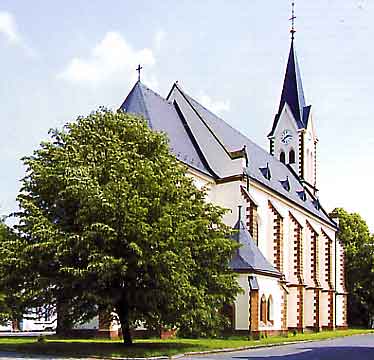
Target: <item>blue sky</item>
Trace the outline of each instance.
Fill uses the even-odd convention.
[[[266,135],[270,129],[279,101],[289,47],[289,32],[290,1],[237,0],[233,1],[214,0],[106,1],[67,0],[63,2],[41,1],[2,0],[0,10],[0,96],[0,145],[1,165],[0,188],[0,215],[17,209],[15,200],[24,171],[20,158],[31,153],[47,135],[49,128],[58,127],[103,105],[114,108],[119,106],[136,80],[135,66],[141,61],[144,68],[142,78],[144,83],[165,96],[175,80],[189,93],[263,147],[268,148]],[[372,110],[374,78],[374,49],[371,43],[374,36],[374,4],[368,0],[298,0],[296,4],[296,46],[307,102],[311,104],[319,138],[319,158],[318,179],[322,204],[329,210],[337,206],[360,213],[374,232],[374,212],[370,210],[374,202],[374,143]]]

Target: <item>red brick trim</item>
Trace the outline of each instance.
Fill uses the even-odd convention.
[[[288,294],[285,288],[283,288],[283,292],[281,298],[282,307],[281,308],[281,326],[282,330],[287,331],[288,327],[286,326],[288,325],[287,322],[288,321],[287,316],[288,298]]]
[[[244,197],[246,201],[247,205],[245,209],[246,219],[246,224],[247,228],[257,245],[258,243],[258,217],[257,210],[258,206],[257,205],[251,198],[245,189],[241,185],[241,192]]]
[[[297,289],[297,328],[300,330],[302,330],[304,326],[304,288],[303,286],[299,286]]]
[[[342,315],[343,326],[347,326],[347,295],[343,295],[342,305],[343,309],[343,317]]]
[[[304,178],[304,140],[305,136],[304,131],[301,131],[299,134],[299,176],[302,178]]]
[[[345,280],[345,257],[344,248],[342,247],[339,261],[339,265],[340,269],[339,274],[340,285],[342,290],[342,292],[348,292],[346,291]]]
[[[335,312],[334,305],[334,296],[335,292],[334,290],[330,290],[328,294],[328,307],[327,312],[328,310],[328,328],[330,329],[334,329],[334,316]]]
[[[332,261],[332,251],[333,243],[332,239],[328,236],[322,228],[321,227],[321,232],[325,241],[324,253],[325,257],[325,264],[324,262],[325,268],[325,281],[327,282],[329,290],[333,290],[334,288],[332,280],[333,275],[332,270],[333,272]]]
[[[311,276],[313,280],[316,287],[320,287],[319,274],[319,235],[311,225],[308,221],[306,221],[307,227],[310,230],[311,234]]]
[[[314,328],[317,332],[321,330],[320,315],[320,289],[315,289],[314,292],[314,318],[313,316],[314,322]]]
[[[273,233],[274,255],[274,266],[283,274],[283,218],[273,205],[269,199],[268,204],[269,208],[274,216],[273,221],[273,228],[274,232]]]
[[[250,329],[250,333],[257,332],[259,329],[259,295],[258,290],[251,290],[250,295],[250,317],[249,321],[250,325],[249,327]]]
[[[294,231],[293,252],[294,274],[297,278],[299,284],[304,284],[303,271],[303,235],[302,237],[303,232],[303,228],[296,218],[295,218],[291,212],[289,212],[290,219],[292,224],[294,225],[293,230]]]

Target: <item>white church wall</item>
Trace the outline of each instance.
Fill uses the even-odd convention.
[[[312,289],[306,289],[304,297],[304,302],[305,310],[304,312],[305,316],[304,318],[306,327],[310,327],[314,326],[314,290]]]
[[[342,259],[344,256],[344,249],[340,241],[336,241],[336,257],[337,261],[336,276],[336,289],[338,293],[344,293],[346,289],[345,290],[345,286],[341,283],[345,280],[341,278],[343,273],[344,273],[344,269],[341,267],[344,266]],[[334,276],[335,278],[335,273]]]
[[[344,310],[345,300],[344,295],[337,295],[336,298],[336,311],[337,309],[336,316],[336,326],[344,326],[346,325],[344,321]]]
[[[248,278],[249,274],[239,274],[237,278],[238,283],[244,291],[244,293],[238,295],[235,301],[235,330],[249,330],[249,303],[250,299]]]
[[[317,180],[315,176],[316,174],[315,170],[316,162],[315,164],[316,152],[316,146],[315,146],[318,141],[313,121],[313,117],[311,113],[309,116],[308,126],[304,135],[304,156],[305,160],[304,177],[306,181],[313,185],[314,185]]]
[[[291,287],[287,289],[289,290],[287,309],[287,317],[288,327],[297,327],[297,312],[298,306],[297,301],[298,303],[297,294],[297,288],[295,287]]]
[[[281,330],[281,318],[282,298],[283,290],[281,287],[277,278],[260,275],[256,275],[259,286],[259,305],[262,297],[264,294],[267,302],[270,296],[272,297],[273,306],[272,304],[273,309],[272,314],[273,318],[271,319],[273,323],[268,322],[264,324],[259,321],[259,330]]]
[[[286,277],[286,281],[291,284],[295,284],[298,280],[294,273],[294,225],[291,221],[289,214],[290,212],[302,226],[304,281],[307,286],[314,287],[314,281],[311,276],[312,249],[311,244],[311,232],[308,228],[307,222],[318,232],[319,279],[323,289],[328,290],[325,267],[327,238],[322,235],[322,229],[335,242],[335,233],[335,229],[314,216],[285,199],[265,188],[252,180],[248,191],[258,206],[257,210],[258,218],[258,247],[270,262],[274,262],[274,245],[270,239],[274,239],[273,216],[268,204],[269,200],[283,218],[283,271]],[[224,222],[232,227],[238,219],[238,204],[245,206],[239,185],[246,185],[242,182],[236,181],[220,184],[216,184],[208,177],[194,175],[194,180],[199,188],[207,186],[209,190],[207,200],[231,210],[224,216]],[[245,292],[236,299],[235,322],[237,330],[248,330],[249,300],[248,274],[239,276],[239,281]],[[260,289],[267,289],[263,292],[268,297],[269,291],[273,293],[274,308],[277,309],[272,329],[281,329],[281,292],[276,281],[269,281],[258,276]],[[288,327],[297,327],[297,298],[296,287],[289,287],[288,304]],[[305,290],[304,321],[305,326],[313,326],[314,298],[313,290]],[[327,292],[321,296],[321,314],[322,325],[327,325],[328,319],[327,315],[328,303]],[[338,269],[336,269],[338,276],[338,291],[345,290],[339,285],[340,273],[340,262],[341,246],[337,244]],[[334,286],[335,243],[332,247],[332,281]],[[338,300],[336,310],[342,320],[343,305],[342,301]],[[260,330],[269,329],[267,324],[263,324]],[[261,290],[259,296],[259,301],[262,295]]]
[[[186,175],[190,177],[192,177],[194,185],[200,190],[204,188],[204,187],[208,189],[208,197],[209,195],[209,190],[212,186],[214,182],[214,180],[210,177],[198,171],[191,168],[189,168]]]
[[[244,206],[245,204],[240,188],[242,182],[238,180],[238,181],[229,182],[216,185],[212,187],[211,192],[212,192],[211,197],[213,203],[229,210],[227,212],[223,217],[223,222],[230,226],[234,226],[238,219],[238,205]],[[242,220],[245,221],[244,216],[244,209],[242,212]]]
[[[327,309],[328,309],[329,297],[328,299],[329,295],[328,292],[322,292],[320,298],[321,304],[321,308],[325,310],[323,311],[321,311],[320,314],[321,322],[322,326],[328,326],[329,322],[329,315]]]

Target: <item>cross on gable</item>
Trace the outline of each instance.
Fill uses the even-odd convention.
[[[138,71],[138,81],[140,81],[140,76],[141,70],[144,68],[139,64],[137,68],[136,69],[137,73]]]

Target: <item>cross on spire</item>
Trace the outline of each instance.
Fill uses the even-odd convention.
[[[137,73],[138,71],[138,81],[140,81],[140,78],[141,70],[144,68],[139,64],[137,68],[136,69]]]
[[[294,35],[296,31],[295,28],[295,20],[296,18],[294,8],[295,5],[294,0],[291,5],[292,5],[292,9],[291,18],[288,20],[290,20],[292,25],[291,26],[291,31],[290,29],[291,36],[291,40],[294,40]]]

